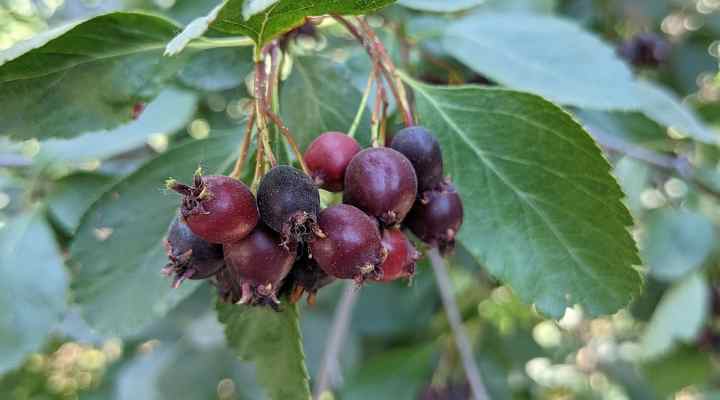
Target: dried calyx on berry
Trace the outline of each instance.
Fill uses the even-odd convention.
[[[318,190],[309,177],[300,171],[290,166],[281,165],[273,168],[264,176],[259,186],[257,194],[260,213],[263,222],[282,236],[284,246],[291,242],[311,241],[316,237],[325,237],[322,231],[318,226],[317,217],[320,211],[320,199]]]
[[[380,266],[387,256],[387,252],[382,245],[380,233],[376,221],[356,207],[344,204],[328,207],[321,212],[319,219],[320,228],[326,233],[326,238],[319,238],[309,244],[312,256],[318,264],[328,275],[341,279],[353,279],[356,283],[361,284],[367,279],[382,279],[382,270]]]
[[[420,254],[402,231],[396,228],[385,229],[382,238],[382,243],[387,253],[387,257],[381,265],[383,273],[382,278],[378,280],[385,282],[390,282],[399,279],[406,278],[410,279],[414,276],[415,272],[416,261],[420,258]]]
[[[342,192],[344,188],[344,183],[345,173],[348,165],[353,158],[361,149],[357,141],[353,138],[343,133],[337,132],[326,132],[317,137],[308,147],[303,157],[314,181],[320,188],[333,192]]]
[[[416,173],[418,181],[418,193],[421,194],[426,191],[437,188],[443,181],[443,158],[439,143],[433,134],[425,128],[420,126],[414,126],[405,128],[397,132],[394,136],[391,143],[391,147],[406,156],[408,160],[412,163]]]
[[[255,199],[248,187],[238,180],[225,176],[203,176],[200,168],[195,173],[192,186],[185,185],[173,179],[169,179],[166,183],[166,187],[183,195],[181,210],[181,215],[194,234],[212,243],[227,243],[240,240],[249,234],[258,223],[259,215]]]
[[[237,242],[226,244],[223,247],[227,272],[218,275],[218,282],[221,298],[232,303],[255,305],[268,305],[277,310],[279,303],[277,295],[283,281],[291,270],[296,256],[296,246],[292,242],[287,248],[280,245],[280,236],[275,232],[263,224],[259,224],[247,237]]]
[[[169,261],[162,271],[167,276],[174,275],[172,286],[176,289],[185,279],[204,279],[213,276],[224,266],[222,246],[209,243],[193,233],[180,217],[175,217],[171,223],[164,243]]]
[[[307,303],[311,305],[315,304],[318,290],[336,280],[334,277],[330,276],[322,270],[314,259],[310,257],[306,250],[303,255],[298,258],[287,279],[290,291],[289,296],[291,303],[297,303],[307,292]]]
[[[417,177],[411,162],[401,153],[390,148],[382,147],[363,150],[354,157],[348,166],[345,177],[345,190],[343,200],[346,203],[357,207],[380,220],[384,224],[390,226],[398,224],[403,220],[415,201],[417,194]]]
[[[437,189],[425,192],[418,200],[406,219],[405,224],[416,236],[424,242],[433,246],[437,246],[441,252],[446,253],[454,248],[455,239],[463,221],[463,208],[462,201],[454,186],[449,183],[444,183]]]

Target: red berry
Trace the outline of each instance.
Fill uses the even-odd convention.
[[[181,214],[193,233],[212,243],[227,243],[240,240],[247,236],[258,223],[259,215],[255,199],[248,187],[238,180],[225,176],[202,176],[198,171],[194,178],[192,186],[188,186],[173,180],[168,181],[167,186],[171,189],[183,195]]]
[[[295,245],[288,247],[281,246],[281,237],[263,224],[259,224],[247,237],[237,242],[223,244],[225,260],[229,274],[223,279],[231,279],[229,297],[235,302],[242,304],[278,306],[279,302],[277,298],[277,292],[283,280],[291,270],[296,256],[296,249]]]
[[[133,107],[131,115],[133,120],[137,120],[144,110],[145,108],[145,103],[141,102],[138,102],[133,105]]]
[[[323,236],[317,224],[317,216],[320,210],[320,199],[318,190],[308,176],[293,167],[283,165],[272,168],[263,178],[257,192],[259,212],[264,223],[283,236],[283,243],[290,241],[310,241],[316,236]]]
[[[391,147],[406,156],[412,164],[415,170],[418,181],[418,192],[421,193],[427,190],[432,190],[442,183],[444,178],[443,173],[443,162],[442,153],[438,142],[434,135],[425,128],[418,126],[414,126],[403,129],[396,133],[392,140]]]
[[[411,162],[403,155],[397,151],[390,148],[372,148],[361,151],[353,158],[346,171],[345,183],[344,202],[355,206],[373,216],[378,217],[385,225],[393,225],[401,222],[414,203],[417,193],[417,178]]]
[[[337,132],[328,132],[320,135],[309,145],[304,155],[304,160],[308,168],[311,172],[311,176],[317,185],[323,189],[333,192],[343,192],[345,172],[348,165],[354,156],[361,150],[360,146],[355,139],[343,133]]]
[[[393,228],[384,230],[382,238],[382,243],[387,253],[387,259],[380,265],[383,272],[382,278],[379,281],[388,282],[403,278],[411,278],[415,272],[415,265],[420,256],[420,254],[402,231],[396,228]]]
[[[461,198],[452,184],[445,183],[438,189],[426,192],[416,203],[405,221],[405,225],[419,238],[424,242],[437,247],[444,252],[454,248],[454,241],[463,221],[463,207]]]
[[[326,235],[326,238],[318,239],[310,243],[311,254],[318,264],[328,275],[342,279],[353,279],[360,284],[367,278],[375,279],[381,276],[382,271],[379,267],[386,255],[382,245],[380,233],[375,221],[356,207],[341,204],[327,208],[321,212],[319,220],[320,227]]]
[[[164,243],[169,261],[163,269],[165,275],[175,275],[172,286],[176,288],[186,279],[203,279],[213,276],[224,266],[222,246],[209,243],[194,234],[181,218],[176,217],[171,223]]]

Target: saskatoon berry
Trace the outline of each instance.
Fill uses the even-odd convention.
[[[380,281],[387,282],[402,278],[411,278],[415,272],[415,265],[420,256],[420,254],[402,231],[396,228],[392,228],[384,230],[382,238],[382,243],[387,252],[387,258],[381,265],[383,275]]]
[[[656,67],[665,62],[669,57],[671,49],[669,43],[659,36],[653,33],[640,33],[620,45],[617,52],[620,56],[636,66],[643,67]]]
[[[200,170],[195,174],[192,187],[182,184],[172,179],[166,183],[169,188],[183,195],[181,214],[187,224],[195,234],[212,243],[227,243],[240,240],[249,234],[257,224],[259,219],[258,211],[254,196],[246,185],[235,179],[225,176],[202,176]]]
[[[263,178],[257,192],[260,214],[264,223],[277,232],[281,234],[284,244],[290,241],[310,241],[315,236],[320,237],[324,236],[317,224],[317,216],[320,210],[320,201],[318,189],[307,175],[292,167],[282,165],[272,168]]]
[[[317,185],[326,190],[333,192],[343,192],[345,172],[348,165],[354,156],[361,150],[360,146],[355,139],[345,134],[338,132],[328,132],[320,135],[309,145],[304,155],[304,160],[308,168],[311,172],[311,176]]]
[[[463,207],[461,198],[452,184],[445,183],[438,189],[426,192],[418,200],[405,221],[406,226],[419,238],[424,242],[439,248],[443,253],[454,248],[454,240],[463,222]]]
[[[391,147],[406,156],[412,164],[415,170],[418,181],[418,192],[421,193],[427,190],[432,190],[443,182],[443,160],[441,150],[438,142],[432,133],[425,128],[418,126],[401,129],[393,138],[391,143]]]
[[[163,273],[167,276],[174,275],[172,287],[177,288],[186,279],[203,279],[213,276],[224,266],[222,246],[209,243],[193,233],[186,223],[177,216],[171,223],[164,243],[169,261],[163,269]]]
[[[382,275],[382,270],[379,266],[385,258],[386,254],[381,242],[380,232],[374,220],[356,207],[344,204],[340,204],[328,208],[322,211],[319,218],[320,228],[326,233],[326,238],[318,239],[310,243],[311,254],[321,268],[329,275],[341,279],[354,279],[357,283],[361,283],[366,279],[380,279]]]
[[[372,148],[361,151],[353,158],[346,171],[345,182],[344,202],[355,206],[378,218],[386,225],[393,225],[402,221],[412,206],[417,194],[417,178],[411,162],[403,155],[397,151],[390,148]]]
[[[223,278],[231,279],[230,285],[232,293],[231,297],[236,303],[256,305],[262,304],[274,307],[278,306],[277,292],[283,280],[291,270],[296,256],[296,248],[294,244],[289,247],[284,247],[279,244],[281,240],[278,234],[263,224],[259,224],[247,237],[239,241],[223,245],[225,260],[229,274]]]
[[[287,280],[292,283],[290,298],[291,303],[296,303],[302,298],[303,294],[307,293],[307,301],[309,305],[314,305],[316,301],[316,296],[319,289],[333,282],[336,279],[330,276],[322,270],[314,259],[309,257],[309,254],[305,254],[298,259],[293,267]]]

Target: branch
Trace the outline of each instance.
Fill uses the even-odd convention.
[[[447,271],[445,262],[437,248],[433,247],[428,253],[436,278],[444,306],[446,314],[452,330],[458,350],[461,356],[466,375],[474,396],[474,400],[489,400],[490,398],[484,385],[477,365],[475,361],[471,344],[463,326],[458,306],[452,293],[452,285]]]
[[[314,395],[315,399],[319,399],[323,393],[327,391],[342,379],[340,371],[339,356],[342,345],[346,342],[347,331],[349,327],[354,306],[358,298],[359,290],[353,282],[348,282],[346,285],[339,303],[335,310],[333,323],[330,331],[328,343],[323,359],[314,390]]]

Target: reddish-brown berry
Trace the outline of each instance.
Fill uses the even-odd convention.
[[[326,235],[326,238],[318,239],[310,243],[311,254],[321,268],[329,275],[341,279],[354,279],[357,283],[361,283],[366,279],[380,279],[383,273],[379,266],[384,260],[386,254],[381,242],[380,232],[375,221],[356,207],[344,204],[340,204],[327,208],[321,212],[319,220],[320,227]]]
[[[439,143],[433,134],[425,128],[418,126],[413,126],[401,130],[395,134],[392,140],[391,147],[406,156],[413,166],[417,175],[418,183],[418,192],[421,193],[425,191],[434,189],[443,182],[443,161],[442,154]]]
[[[166,183],[169,188],[183,195],[181,214],[187,224],[195,234],[212,243],[225,243],[234,242],[242,239],[249,234],[258,223],[259,215],[255,199],[248,187],[238,180],[225,176],[203,176],[199,171],[195,174],[192,186],[185,185],[171,179]]]
[[[378,217],[385,225],[395,225],[402,221],[414,203],[417,193],[417,178],[411,162],[402,154],[390,148],[372,148],[361,151],[353,158],[346,171],[345,182],[344,202],[355,206],[373,216]]]
[[[205,241],[193,233],[180,217],[176,217],[170,224],[166,238],[164,242],[169,262],[163,269],[163,273],[167,276],[174,275],[172,286],[176,288],[186,279],[203,279],[213,276],[224,266],[222,246]]]
[[[422,197],[418,200],[405,221],[405,225],[419,238],[424,242],[437,247],[443,252],[450,250],[454,247],[454,241],[463,221],[463,207],[461,198],[452,184],[445,183],[438,189],[425,192]]]
[[[259,224],[247,237],[237,242],[229,243],[223,245],[225,260],[229,274],[223,278],[232,280],[229,284],[230,289],[228,297],[235,303],[257,305],[269,305],[275,308],[279,303],[277,296],[277,292],[283,280],[288,275],[296,257],[296,248],[294,244],[288,247],[281,246],[281,237],[263,224]]]
[[[382,238],[382,243],[387,253],[387,257],[381,265],[383,273],[382,277],[379,281],[388,282],[403,278],[411,278],[415,273],[415,266],[420,254],[402,231],[396,228],[385,229]]]
[[[308,168],[311,172],[311,176],[316,184],[323,189],[333,192],[343,192],[345,172],[348,165],[354,156],[361,150],[360,146],[355,139],[343,133],[337,132],[328,132],[320,135],[309,145],[304,155],[304,160]]]

